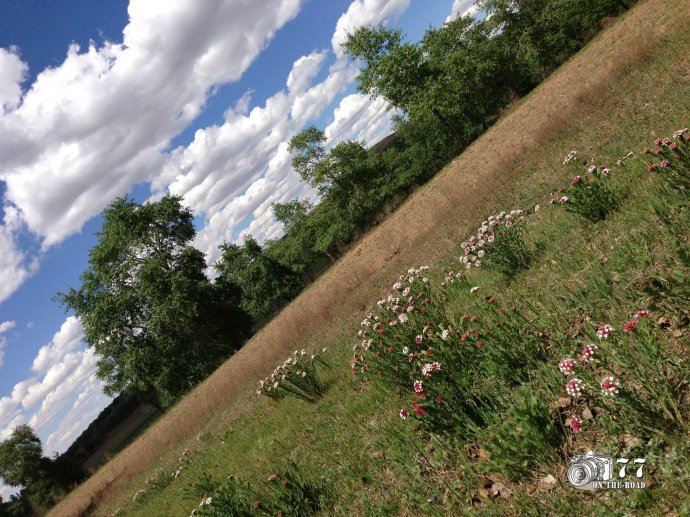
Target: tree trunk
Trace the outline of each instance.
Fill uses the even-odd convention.
[[[462,149],[467,148],[467,143],[460,132],[458,128],[452,122],[442,115],[438,109],[432,108],[433,113],[441,122],[455,138],[458,143]]]

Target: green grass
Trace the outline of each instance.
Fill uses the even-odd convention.
[[[679,49],[688,48],[690,30],[663,38],[654,59],[629,70],[620,85],[615,78],[601,88],[618,90],[621,100],[586,99],[593,113],[552,137],[539,152],[521,157],[520,170],[528,171],[509,189],[502,191],[485,213],[518,208],[525,210],[524,235],[529,248],[535,250],[529,268],[509,276],[485,268],[469,271],[466,285],[450,290],[433,317],[459,326],[463,313],[477,315],[480,321],[495,321],[497,307],[515,306],[523,321],[488,334],[480,355],[444,355],[468,369],[452,373],[473,383],[443,389],[489,401],[471,424],[414,433],[411,428],[424,425],[398,417],[399,408],[409,407],[410,391],[385,382],[367,382],[349,372],[353,345],[362,341],[352,334],[334,336],[329,346],[329,389],[315,404],[292,398],[260,401],[249,413],[229,422],[221,416],[212,417],[207,430],[192,441],[189,454],[166,457],[148,485],[133,480],[117,515],[189,515],[203,497],[218,497],[234,490],[230,475],[248,484],[250,492],[231,492],[251,516],[281,500],[267,476],[290,471],[304,481],[288,484],[287,494],[297,497],[313,482],[326,486],[323,515],[456,515],[474,512],[485,515],[622,514],[637,515],[690,514],[690,501],[685,484],[690,476],[688,361],[689,285],[688,242],[690,231],[687,196],[668,188],[658,176],[647,173],[640,149],[653,145],[653,139],[690,124],[690,90],[679,74]],[[550,192],[567,185],[573,171],[559,161],[572,149],[612,167],[611,185],[620,207],[595,224],[548,202]],[[647,490],[582,493],[570,487],[564,479],[569,457],[592,449],[617,456],[646,457]],[[610,400],[591,390],[586,401],[565,400],[565,376],[558,371],[558,360],[574,356],[588,342],[600,344],[599,372],[584,368],[579,375],[592,386],[607,372],[621,379],[621,394]],[[461,235],[455,234],[455,247],[432,265],[431,291],[436,295],[445,276],[442,266],[458,271]],[[529,343],[542,348],[521,364],[520,355],[505,344],[486,352],[492,339],[504,344],[512,335],[516,346]],[[629,336],[620,329],[642,307],[654,314]],[[599,342],[594,332],[603,322],[615,325],[617,332],[610,340]],[[573,433],[565,419],[591,412],[580,434]],[[250,505],[254,498],[262,503],[256,513]],[[478,285],[481,291],[470,295],[468,287]],[[549,474],[557,480],[555,485],[543,481]],[[363,316],[352,320],[354,333]],[[144,492],[132,503],[132,495],[142,488]],[[632,150],[637,154],[615,165]]]

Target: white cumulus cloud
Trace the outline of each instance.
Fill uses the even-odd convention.
[[[464,16],[469,16],[474,17],[479,13],[480,9],[475,3],[475,0],[454,0],[450,15],[446,18],[445,23],[447,23],[459,17]]]

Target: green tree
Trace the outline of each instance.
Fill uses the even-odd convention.
[[[313,208],[312,204],[308,199],[300,200],[296,199],[283,204],[277,202],[272,205],[274,216],[283,226],[285,232],[294,231],[303,224],[308,214]]]
[[[241,307],[255,319],[260,320],[268,317],[284,303],[292,299],[299,291],[302,285],[300,275],[272,258],[264,252],[261,246],[252,236],[247,236],[242,246],[232,243],[226,243],[220,246],[222,253],[221,259],[214,266],[219,274],[216,283],[221,286],[228,284],[240,286],[241,294]]]
[[[44,464],[42,445],[40,440],[28,425],[16,426],[8,438],[0,443],[0,475],[6,484],[13,486],[28,486],[42,477]]]
[[[195,234],[191,211],[182,206],[180,197],[166,196],[158,202],[136,203],[126,198],[120,198],[104,211],[102,227],[97,245],[89,252],[89,269],[81,275],[82,286],[57,295],[60,302],[78,315],[84,327],[86,344],[98,354],[98,375],[105,383],[105,392],[112,395],[125,391],[137,393],[157,393],[163,406],[168,405],[206,377],[249,336],[251,322],[245,312],[239,308],[239,291],[232,284],[216,285],[211,283],[204,273],[206,266],[203,253],[189,245]]]

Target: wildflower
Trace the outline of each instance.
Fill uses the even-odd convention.
[[[421,380],[415,380],[413,384],[414,391],[418,394],[423,393],[424,389],[423,388],[423,384]]]
[[[624,332],[628,333],[633,331],[638,325],[638,321],[634,320],[631,320],[624,325],[623,330]]]
[[[562,204],[566,203],[569,199],[568,196],[563,196],[559,198],[559,202]]]
[[[487,240],[489,243],[493,243],[495,239],[494,235],[489,235],[489,238],[488,236]]]
[[[668,160],[665,159],[660,162],[660,167],[664,168],[667,167],[668,164]]]
[[[672,150],[676,150],[677,148],[678,147],[676,143],[672,143],[669,145],[669,149]]]
[[[253,502],[252,506],[254,509],[258,509],[260,505],[259,501],[257,500]]]
[[[608,176],[610,172],[611,171],[607,168],[603,168],[601,172],[602,175],[604,176]]]
[[[574,374],[574,367],[576,364],[576,360],[568,358],[560,361],[558,366],[561,372],[566,375],[570,375]]]
[[[415,343],[419,345],[420,344],[422,344],[423,340],[423,336],[421,335],[417,335],[415,338]]]
[[[267,479],[268,482],[274,481],[276,478],[277,477],[275,473],[269,475]]]
[[[608,335],[614,332],[614,328],[611,326],[607,324],[605,324],[597,329],[597,336],[601,339],[607,339]]]
[[[481,262],[480,260],[476,260],[474,263],[474,266],[478,268],[481,266]]]
[[[673,133],[673,137],[676,138],[680,138],[684,133],[688,131],[688,128],[684,128],[678,130]]]
[[[420,407],[418,407],[415,411],[415,416],[420,417],[421,417],[426,413],[424,409]]]
[[[571,420],[570,425],[574,433],[580,433],[582,429],[582,421],[578,416],[574,416]]]
[[[617,380],[612,376],[609,376],[602,379],[600,386],[603,394],[606,396],[614,397],[619,391],[620,382]]]
[[[409,411],[405,409],[401,409],[399,414],[401,419],[406,420],[409,415]]]
[[[401,313],[398,317],[398,319],[401,323],[405,323],[408,321],[408,317],[405,313]]]
[[[402,350],[402,354],[404,355],[408,355],[409,353],[409,349],[406,345]]]
[[[200,506],[207,506],[211,504],[212,502],[212,497],[208,497],[201,500]]]
[[[447,341],[449,335],[449,331],[448,329],[444,329],[441,334],[441,338],[443,341]]]
[[[636,312],[635,317],[639,319],[642,318],[651,317],[651,313],[649,311],[645,310],[640,310]]]
[[[327,351],[327,347],[323,347],[322,349],[322,353],[325,353]]]
[[[594,356],[596,351],[598,347],[594,344],[590,344],[585,346],[582,350],[583,359],[586,363],[587,362],[591,361]]]
[[[645,155],[650,153],[650,152],[649,148],[644,148],[643,153],[644,155],[645,153]]]
[[[402,295],[405,297],[407,297],[408,296],[410,292],[410,288],[408,287],[407,287],[402,291]]]
[[[571,180],[571,185],[573,186],[579,184],[581,180],[581,177],[578,175]]]
[[[440,395],[436,395],[435,398],[435,402],[439,404],[443,403],[442,402],[442,396]]]
[[[475,286],[470,289],[470,293],[472,293],[473,294],[479,290],[479,286]]]
[[[594,165],[590,165],[588,168],[588,172],[590,173],[594,173],[597,169],[598,168]]]
[[[566,390],[569,395],[578,398],[581,393],[582,387],[584,383],[581,379],[576,378],[569,381],[566,385]]]
[[[483,250],[480,250],[477,254],[479,258],[483,258],[483,257],[485,253]]]
[[[391,287],[396,290],[401,290],[402,288],[402,284],[399,282],[397,282]]]

